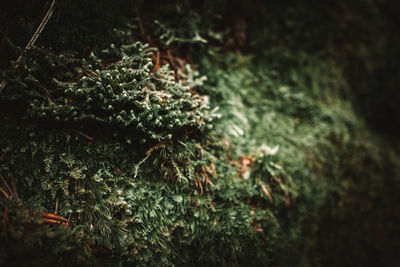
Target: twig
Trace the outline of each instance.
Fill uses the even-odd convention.
[[[0,116],[4,118],[6,120],[11,122],[15,122],[17,121],[6,116],[5,115],[4,113],[0,112]],[[7,153],[4,153],[1,157],[0,155],[0,159],[4,158],[2,157]]]
[[[37,29],[32,37],[24,49],[23,53],[20,56],[17,60],[16,63],[17,64],[21,61],[24,53],[29,50],[32,45],[34,44],[46,25],[53,13],[54,6],[55,2],[55,0],[53,0],[49,8],[42,21],[39,25]]]
[[[3,187],[0,187],[0,193],[2,193],[7,200],[10,200],[10,198],[8,194],[1,188]]]
[[[177,71],[177,67],[175,63],[170,50],[168,49],[167,51],[167,55],[171,65],[174,69],[175,70]]]
[[[11,188],[10,186],[4,178],[0,174],[0,179],[4,187],[4,188],[0,186],[0,193],[4,195],[4,197],[8,200],[19,200],[19,199],[16,188],[15,180],[14,180],[12,175],[10,174],[9,174],[11,182]]]
[[[140,14],[138,5],[136,5],[136,9],[138,21],[139,26],[141,34],[146,41],[152,46],[153,46],[150,36],[148,35],[147,34],[142,22]]]
[[[7,83],[4,79],[0,84],[0,93],[4,87],[5,87]]]
[[[155,55],[154,53],[152,56],[153,61],[155,61],[154,67],[153,69],[153,73],[155,73],[159,68],[160,70],[160,54],[159,50],[157,50]]]
[[[196,188],[200,189],[200,195],[203,195],[203,188],[200,178],[197,178],[195,181]]]
[[[15,200],[19,200],[19,196],[18,195],[15,181],[14,177],[10,174],[9,174],[11,182],[12,192],[13,196],[17,199]]]
[[[140,15],[138,6],[136,6],[136,9],[138,21],[139,26],[142,37],[145,38],[146,36],[145,30],[142,23]]]
[[[272,201],[272,197],[266,186],[263,184],[261,184],[262,189],[264,193],[270,201]]]
[[[7,227],[9,224],[8,207],[9,206],[5,206],[3,212],[0,212],[0,214],[2,214],[3,219],[2,217],[1,223],[3,227],[2,232],[3,234],[6,231]]]
[[[56,214],[57,216],[58,206],[59,200],[57,197],[56,201],[54,214]]]
[[[68,129],[71,131],[79,134],[91,141],[93,140],[93,137],[90,136],[78,130],[72,129]]]
[[[45,87],[41,86],[40,85],[41,90],[42,88],[43,90],[46,94],[47,95],[50,102],[53,103],[55,102],[53,100],[52,102],[51,96],[49,92]]]
[[[135,171],[134,178],[136,178],[138,173],[138,169],[141,164],[143,163],[149,158],[153,151],[154,151],[166,146],[166,144],[164,143],[160,143],[150,148],[146,153],[145,159],[144,157],[139,163],[135,165]]]
[[[0,176],[0,179],[5,188],[5,190],[6,190],[9,192],[8,193],[5,191],[4,192],[5,193],[10,195],[11,198],[12,196],[12,192],[13,192],[9,185],[8,184],[2,176]],[[5,197],[8,199],[10,198]]]
[[[69,226],[69,221],[66,219],[62,217],[55,214],[49,213],[43,213],[41,217],[42,217],[43,224],[44,223],[50,225],[58,225]]]
[[[51,17],[53,13],[55,2],[55,0],[52,0],[52,2],[49,8],[41,22],[33,35],[21,54],[16,61],[16,64],[14,65],[14,69],[17,69],[24,55],[31,47],[36,41]],[[4,87],[5,87],[7,83],[4,79],[0,84],[0,93]]]

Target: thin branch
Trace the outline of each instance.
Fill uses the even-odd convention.
[[[15,181],[14,177],[10,174],[9,174],[11,182],[11,186],[13,191],[12,190],[12,195],[14,196],[16,200],[19,200],[19,196],[18,195]]]
[[[8,193],[11,197],[13,192],[12,190],[6,181],[1,175],[0,178],[0,179],[5,188],[5,191],[8,191]]]
[[[14,67],[16,70],[18,67],[20,62],[21,62],[24,55],[31,47],[36,41],[46,25],[51,17],[53,13],[55,2],[55,0],[53,0],[49,8],[41,22],[33,35],[28,43],[25,47],[24,50],[18,58]],[[0,84],[0,93],[4,87],[5,87],[7,83],[4,79]]]
[[[41,90],[42,88],[43,90],[46,94],[48,97],[49,102],[52,104],[55,102],[51,99],[51,96],[49,92],[45,87],[41,86],[40,85]]]
[[[53,0],[41,23],[39,25],[37,29],[32,37],[24,49],[23,53],[20,56],[17,60],[16,62],[17,64],[22,60],[23,54],[31,48],[31,47],[36,41],[46,25],[51,17],[53,13],[55,2],[55,0]],[[14,67],[17,68],[18,66]]]
[[[2,193],[7,200],[10,200],[10,198],[8,194],[4,191],[2,187],[0,187],[0,193]]]
[[[5,87],[7,83],[4,79],[0,84],[0,93],[4,87]]]
[[[140,165],[146,161],[154,151],[166,146],[165,143],[160,143],[150,148],[146,153],[145,159],[144,157],[139,163],[135,165],[135,171],[134,178],[136,178],[138,173],[138,169]]]
[[[77,133],[81,135],[87,139],[91,141],[93,140],[93,137],[90,136],[78,130],[73,129],[69,128],[67,128],[71,131]]]
[[[57,197],[56,201],[54,214],[58,215],[57,214],[58,210],[58,206],[59,200]]]
[[[147,34],[142,22],[142,20],[140,14],[138,5],[136,5],[136,10],[138,21],[139,26],[141,34],[144,39],[145,40],[152,46],[153,46],[150,36]]]

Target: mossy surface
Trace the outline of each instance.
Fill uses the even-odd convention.
[[[3,8],[3,42],[0,51],[0,77],[8,82],[0,94],[0,174],[5,182],[0,185],[8,194],[0,196],[1,265],[80,265],[189,266],[396,266],[400,215],[396,207],[400,185],[400,161],[396,131],[391,131],[399,122],[399,112],[395,107],[398,70],[393,62],[397,56],[399,40],[393,35],[395,20],[389,9],[397,4],[392,1],[367,1],[328,3],[306,1],[290,6],[253,1],[171,1],[70,1],[57,2],[53,16],[40,36],[36,45],[26,52],[18,68],[13,68],[13,62],[33,33],[49,3],[11,2]],[[69,226],[44,224],[40,214],[51,212],[69,219]],[[365,21],[377,21],[370,27],[365,27]],[[15,182],[16,192],[6,191]],[[17,13],[16,19],[8,18],[12,11]]]

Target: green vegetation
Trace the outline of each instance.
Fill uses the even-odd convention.
[[[0,94],[0,237],[0,265],[66,266],[89,265],[112,266],[147,266],[396,266],[399,262],[397,255],[400,241],[399,222],[400,159],[395,128],[400,122],[400,112],[396,108],[398,97],[395,59],[400,53],[395,27],[394,1],[340,1],[330,4],[319,1],[301,1],[292,6],[255,1],[96,1],[57,1],[52,17],[41,34],[35,46],[25,53],[17,69],[12,66],[40,22],[50,2],[11,2],[2,9],[1,23],[0,78],[8,82]],[[61,221],[53,222],[48,218],[56,213]]]

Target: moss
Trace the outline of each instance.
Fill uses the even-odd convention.
[[[268,6],[260,1],[248,2],[205,1],[194,5],[191,1],[160,2],[156,1],[122,1],[118,3],[66,1],[57,5],[53,18],[40,37],[39,45],[26,53],[18,69],[3,67],[0,74],[8,83],[0,94],[0,175],[6,178],[14,177],[21,203],[0,197],[2,236],[9,243],[0,245],[0,263],[13,262],[18,254],[28,255],[16,263],[35,265],[133,265],[286,266],[389,265],[397,263],[394,249],[380,249],[398,247],[391,235],[397,236],[396,223],[399,217],[395,207],[400,167],[395,139],[387,140],[370,128],[369,114],[360,112],[361,91],[365,88],[373,95],[377,72],[373,61],[382,54],[388,40],[380,25],[363,30],[362,34],[344,42],[339,41],[358,31],[365,20],[374,17],[383,25],[392,25],[382,15],[381,4],[370,1],[367,7],[322,3],[289,7],[280,4]],[[10,34],[6,50],[11,50],[13,44],[25,46],[21,36],[29,37],[38,17],[25,7],[20,10],[20,29]],[[73,228],[44,225],[40,214],[54,211],[71,221]],[[354,80],[360,73],[371,74],[371,83],[364,88]],[[369,37],[379,32],[380,44],[371,43]],[[363,62],[368,63],[366,69],[350,70]],[[350,62],[345,60],[355,50],[359,51]]]

